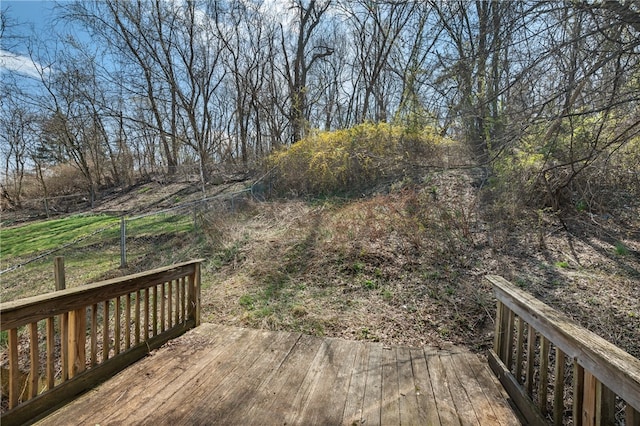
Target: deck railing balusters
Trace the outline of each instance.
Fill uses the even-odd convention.
[[[141,307],[140,298],[141,294],[140,290],[136,290],[135,295],[134,319],[135,332],[134,339],[135,345],[137,345],[140,343],[140,332],[141,324],[140,326],[141,316],[141,311],[140,313]]]
[[[127,293],[125,296],[125,350],[128,350],[131,346],[131,294]]]
[[[119,296],[115,299],[114,336],[114,354],[117,355],[120,353],[121,343],[121,313],[122,315],[121,308],[121,297]]]
[[[30,372],[29,393],[28,397],[31,398],[35,397],[38,393],[39,371],[39,349],[38,326],[37,321],[30,324]]]
[[[47,390],[52,389],[55,385],[55,339],[55,322],[54,317],[50,317],[46,319],[46,343],[47,353],[46,376],[46,380]]]
[[[165,310],[166,302],[165,304],[166,292],[166,283],[162,283],[161,285],[160,300],[161,300],[160,307],[160,333],[164,332],[166,328],[165,327],[165,320],[166,322],[165,314]]]
[[[565,379],[565,356],[560,348],[556,347],[555,352],[554,388],[554,394],[553,415],[554,425],[562,425],[564,422],[564,391]]]
[[[110,312],[109,305],[109,300],[103,301],[102,335],[102,362],[106,361],[109,357],[109,310]]]
[[[168,323],[167,325],[170,329],[173,325],[172,321],[173,319],[172,310],[173,302],[172,304],[173,286],[173,280],[172,280],[167,283],[168,284],[167,307],[167,318]]]
[[[153,296],[152,315],[152,336],[156,336],[158,331],[158,305],[157,301],[158,295],[158,287],[157,285],[153,287],[153,291],[152,298]]]
[[[98,350],[97,342],[98,336],[97,328],[98,318],[98,304],[93,304],[91,307],[91,314],[90,337],[90,347],[91,367],[94,367],[98,362],[97,358]]]
[[[143,334],[145,342],[150,336],[150,301],[149,299],[150,295],[149,288],[145,288],[144,291],[144,332]]]
[[[0,323],[2,331],[7,333],[8,411],[2,414],[2,426],[24,423],[109,377],[170,339],[176,337],[199,323],[199,307],[190,305],[199,302],[199,261],[192,261],[142,273],[11,302],[0,304]],[[172,306],[172,284],[176,281],[176,304]],[[158,327],[158,285],[160,287],[160,327]],[[169,303],[165,303],[165,286],[169,284]],[[40,361],[41,353],[46,355],[46,364]],[[98,342],[102,342],[102,349],[98,349]],[[131,340],[132,328],[136,334]],[[189,286],[188,302],[186,282]],[[131,308],[135,313],[132,321]],[[122,314],[124,296],[124,319]],[[132,307],[132,293],[135,300]],[[111,314],[111,304],[115,305]],[[121,342],[124,336],[124,348]]]
[[[528,422],[532,424],[564,424],[570,415],[573,425],[617,424],[623,421],[616,418],[616,411],[623,407],[626,425],[640,426],[638,411],[640,407],[640,361],[621,349],[574,323],[566,317],[498,276],[488,276],[487,280],[493,285],[497,300],[496,326],[493,349],[489,354],[490,365]],[[525,380],[522,384],[522,355],[525,349],[524,329],[525,323],[527,328],[525,371]],[[565,367],[566,359],[573,360],[573,370],[568,372]],[[566,386],[570,386],[571,400],[565,401]],[[616,396],[620,401],[620,406],[616,407]],[[517,330],[513,339],[514,322]],[[569,402],[573,403],[570,409],[566,409]],[[551,361],[555,367],[550,372]],[[512,360],[515,352],[515,366]]]

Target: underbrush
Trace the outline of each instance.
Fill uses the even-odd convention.
[[[568,215],[584,212],[603,214],[627,205],[640,197],[640,137],[618,141],[591,134],[596,131],[583,123],[572,132],[568,131],[547,141],[535,132],[519,141],[518,146],[504,150],[492,165],[493,171],[491,186],[495,195],[494,202],[509,206],[514,219],[518,219],[517,213],[529,210],[548,209]]]
[[[444,345],[450,341],[479,351],[491,345],[495,306],[492,291],[482,278],[487,274],[501,275],[633,355],[640,356],[638,321],[639,314],[640,236],[637,232],[640,207],[637,203],[606,216],[584,212],[568,218],[550,210],[531,211],[515,220],[513,216],[482,204],[471,173],[455,171],[426,174],[419,183],[394,184],[390,192],[359,199],[325,198],[307,202],[298,200],[262,202],[238,221],[233,218],[216,218],[215,239],[218,245],[209,264],[211,284],[203,296],[205,320],[232,325],[295,331],[314,334],[410,345]]]
[[[455,173],[439,173],[428,176],[429,185],[410,185],[362,200],[326,199],[314,202],[276,201],[262,204],[238,224],[233,220],[221,220],[212,233],[220,248],[213,258],[213,283],[203,295],[205,320],[245,326],[298,331],[315,334],[411,345],[440,345],[452,341],[479,349],[489,344],[492,304],[490,291],[468,272],[476,266],[473,257],[477,224],[475,198],[464,194],[463,188],[469,188],[469,177]]]
[[[445,345],[452,342],[480,351],[491,344],[495,307],[491,289],[482,279],[487,274],[499,274],[635,356],[639,356],[640,280],[640,204],[631,198],[605,212],[578,209],[570,216],[548,208],[532,209],[515,190],[499,193],[496,182],[478,185],[479,169],[430,172],[413,168],[411,173],[400,174],[382,188],[371,181],[366,196],[348,198],[335,196],[237,203],[235,210],[200,210],[192,227],[193,214],[151,224],[146,218],[130,231],[128,269],[119,269],[119,242],[117,238],[68,248],[57,253],[66,257],[68,287],[202,257],[202,321],[408,345]],[[53,290],[52,259],[44,259],[2,276],[2,298],[6,301]],[[454,145],[441,150],[455,152]]]

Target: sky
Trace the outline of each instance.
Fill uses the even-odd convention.
[[[7,14],[8,19],[13,23],[18,23],[5,32],[15,36],[28,36],[35,33],[40,42],[47,42],[47,35],[53,32],[51,28],[56,6],[72,0],[0,0],[0,10]],[[26,77],[38,78],[40,65],[32,61],[29,57],[25,43],[16,43],[11,40],[0,40],[0,76],[7,71],[16,72]],[[266,13],[272,13],[284,21],[288,11],[283,7],[284,3],[279,0],[265,0],[262,7]],[[76,34],[83,38],[82,34]]]
[[[14,36],[28,36],[35,32],[40,40],[46,40],[47,29],[51,24],[53,16],[53,12],[56,2],[51,0],[0,0],[0,8],[6,15],[10,21],[16,25],[6,30],[5,35],[8,33]],[[38,64],[34,64],[27,55],[26,46],[22,43],[16,43],[9,40],[0,40],[0,72],[7,70],[17,72],[26,76],[38,76],[37,69]]]

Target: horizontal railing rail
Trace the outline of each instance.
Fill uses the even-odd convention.
[[[3,348],[2,387],[3,403],[7,408],[0,418],[2,425],[21,424],[32,421],[110,377],[171,339],[198,325],[200,321],[200,259],[137,274],[0,304],[0,324],[6,343]]]
[[[640,425],[640,360],[577,324],[561,313],[543,303],[499,276],[485,277],[493,286],[497,302],[497,310],[493,350],[489,350],[489,363],[527,422],[531,424],[565,424],[570,422],[574,425],[622,424],[636,426]]]

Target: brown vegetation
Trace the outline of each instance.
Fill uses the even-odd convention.
[[[300,330],[314,334],[414,345],[453,342],[479,350],[490,345],[495,307],[490,289],[481,277],[489,273],[502,275],[634,355],[640,357],[639,304],[640,236],[629,229],[638,229],[639,205],[629,206],[604,219],[584,213],[565,218],[543,211],[515,222],[500,217],[481,203],[470,172],[450,171],[428,175],[426,184],[406,184],[361,200],[332,200],[323,202],[281,201],[258,204],[241,218],[220,218],[210,225],[226,255],[210,265],[212,282],[204,294],[204,312],[207,321],[273,329]]]

